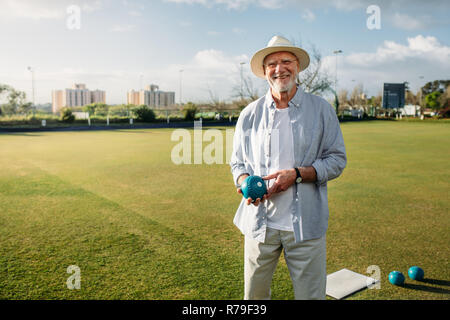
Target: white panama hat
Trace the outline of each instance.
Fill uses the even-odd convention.
[[[279,36],[274,36],[268,43],[266,48],[261,49],[254,54],[250,62],[251,69],[254,74],[259,77],[265,79],[264,71],[263,62],[266,56],[273,53],[285,51],[294,54],[298,58],[299,62],[300,71],[304,70],[309,66],[310,60],[308,53],[304,50],[300,48],[295,46],[287,39],[283,37]]]

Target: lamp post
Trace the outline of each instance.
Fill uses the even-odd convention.
[[[32,84],[32,103],[33,117],[35,113],[35,82],[34,73],[35,69],[30,66],[28,66],[27,70],[31,72]]]
[[[335,54],[336,58],[336,62],[335,69],[336,67],[335,78],[335,91],[337,95],[337,74],[338,66],[337,68],[338,62],[338,54],[343,52],[341,51],[343,50],[336,50],[332,52]]]
[[[422,88],[419,88],[418,93],[418,97],[419,111],[421,120],[423,120],[423,106],[422,108],[423,103],[422,101],[423,95]],[[420,78],[419,79],[423,81],[424,80],[424,76],[422,75],[418,77]]]
[[[240,62],[240,95],[242,101],[243,99],[243,65],[247,63],[245,62]]]
[[[180,80],[180,101],[179,99],[180,103],[180,107],[182,103],[182,72],[185,70],[181,69],[179,70]]]

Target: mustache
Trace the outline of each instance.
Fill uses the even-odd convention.
[[[291,76],[291,73],[289,72],[285,72],[283,73],[275,73],[271,75],[271,79],[275,80],[276,79],[280,77],[289,76]]]

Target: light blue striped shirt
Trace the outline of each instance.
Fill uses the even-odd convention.
[[[325,235],[328,225],[329,212],[327,194],[327,181],[339,177],[346,165],[347,160],[344,142],[338,119],[334,110],[328,102],[322,98],[305,92],[299,86],[295,95],[289,102],[289,114],[293,132],[294,167],[301,167],[313,166],[317,174],[317,181],[313,183],[305,183],[295,184],[295,188],[290,188],[286,192],[292,190],[295,202],[291,216],[296,242],[319,238]],[[233,151],[230,163],[234,181],[236,186],[238,177],[245,173],[262,176],[270,174],[268,171],[271,153],[276,152],[279,145],[274,137],[277,136],[273,128],[275,108],[275,103],[269,89],[266,95],[251,103],[242,110],[236,125],[233,143]],[[246,205],[244,197],[238,208],[233,222],[240,230],[244,234],[260,242],[264,242],[267,225],[267,200],[258,206]]]

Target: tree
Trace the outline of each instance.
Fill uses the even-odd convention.
[[[93,103],[92,105],[96,106],[95,107],[95,115],[100,116],[104,116],[108,115],[109,110],[109,106],[107,104],[103,103]]]
[[[344,109],[348,104],[348,91],[344,89],[343,89],[339,91],[338,95],[338,99],[340,103],[340,110]]]
[[[354,107],[362,106],[364,103],[365,97],[362,84],[358,84],[360,85],[355,86],[352,92],[348,101],[351,106]]]
[[[442,93],[438,91],[433,91],[435,92],[430,93],[425,96],[425,105],[427,108],[431,108],[435,110],[438,110],[440,107],[440,103],[439,98],[442,94]]]
[[[326,71],[322,70],[321,66],[322,62],[322,58],[320,53],[313,44],[310,51],[310,64],[308,68],[299,74],[297,81],[306,92],[313,94],[321,94],[327,92],[332,86],[332,78]]]
[[[225,105],[225,102],[221,101],[220,100],[216,94],[214,93],[213,92],[209,86],[208,84],[208,90],[210,98],[210,102],[214,110],[219,111],[219,112],[224,109]]]
[[[3,94],[8,92],[9,88],[9,86],[7,85],[0,84],[0,99]],[[3,112],[1,105],[0,106],[0,116]]]
[[[85,112],[86,112],[91,116],[95,114],[95,111],[97,106],[94,102],[93,104],[90,104],[83,106],[82,110]]]
[[[382,106],[382,95],[381,90],[377,95],[373,97],[372,104],[373,102],[373,106],[381,108]]]
[[[145,122],[151,122],[155,120],[155,114],[153,110],[151,109],[146,105],[141,105],[138,107],[133,109],[132,111],[136,116],[138,121]]]
[[[418,99],[416,95],[412,92],[410,90],[406,90],[405,95],[405,104],[410,104],[414,105],[418,104]]]
[[[75,118],[75,117],[73,114],[71,109],[67,107],[66,108],[62,108],[60,112],[61,114],[61,121],[65,122],[66,123],[70,123],[74,122]]]
[[[436,91],[438,91],[441,93],[443,93],[446,88],[450,85],[450,80],[436,80],[427,83],[421,88],[422,94],[425,98],[426,95]]]
[[[191,102],[189,102],[183,107],[182,112],[183,110],[184,119],[188,121],[192,121],[195,120],[195,114],[197,113],[198,109],[196,105]]]
[[[0,85],[0,95],[7,93],[6,100],[7,101],[2,107],[2,112],[6,114],[15,114],[20,111],[20,112],[24,112],[28,113],[28,111],[32,109],[31,103],[26,102],[26,96],[25,92],[20,91],[16,90],[12,87],[7,85]]]
[[[32,112],[33,108],[32,103],[30,102],[26,103],[24,103],[19,105],[18,110],[18,112],[24,114],[28,115],[31,110]]]
[[[442,95],[439,97],[438,101],[442,109],[443,108],[449,108],[450,106],[450,85],[448,85]]]

